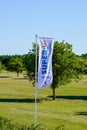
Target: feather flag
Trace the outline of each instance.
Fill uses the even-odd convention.
[[[40,47],[39,54],[39,58],[38,73],[38,89],[46,87],[51,85],[52,83],[53,78],[52,71],[52,59],[53,47],[54,39],[52,38],[39,37],[40,41]]]

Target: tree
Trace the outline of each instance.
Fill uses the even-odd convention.
[[[77,59],[78,63],[78,66],[77,71],[82,74],[87,74],[87,59],[79,56]]]
[[[82,54],[80,58],[82,58],[84,66],[84,70],[83,68],[84,71],[84,74],[87,74],[87,52],[86,54]]]
[[[3,65],[2,67],[2,62],[0,60],[0,74],[2,69]]]
[[[86,54],[82,54],[81,57],[85,59],[87,59],[87,52]]]
[[[21,55],[16,55],[18,54],[14,55],[0,55],[0,61],[1,61],[4,68],[5,69],[6,68],[8,63],[11,58],[16,58],[17,57],[22,59],[23,56]]]
[[[30,52],[24,56],[24,65],[26,69],[27,73],[27,74],[29,77],[29,79],[33,81],[33,85],[34,85],[35,79],[35,56],[36,48],[36,44],[34,43],[33,42],[33,46],[32,50],[28,51]],[[37,55],[39,51],[39,47],[37,43],[37,53]],[[38,61],[38,58],[37,59]],[[37,66],[38,66],[38,65],[37,64]]]
[[[72,52],[72,45],[68,43],[63,42],[65,41],[60,42],[60,43],[56,41],[54,44],[53,55],[53,63],[52,61],[53,67],[53,82],[51,88],[52,86],[53,94],[53,100],[55,100],[55,91],[56,87],[58,87],[60,85],[68,83],[73,76],[77,76],[77,72],[76,69],[78,64],[77,63],[76,59],[77,59],[76,55]]]
[[[1,55],[0,58],[0,62],[1,60],[2,64],[4,67],[5,68],[10,58],[10,56],[8,55]]]
[[[27,73],[27,75],[28,75],[30,80],[34,81],[35,71],[35,54],[33,53],[28,53],[30,54],[26,54],[24,60],[24,65],[26,69]]]
[[[21,58],[15,57],[16,58],[11,58],[8,63],[7,68],[7,70],[11,71],[12,73],[13,71],[17,73],[17,77],[19,77],[19,73],[21,73],[24,69],[23,62]]]
[[[53,100],[55,100],[55,90],[59,85],[68,83],[72,77],[77,76],[77,71],[76,69],[78,65],[76,58],[77,60],[77,56],[72,52],[72,45],[68,43],[63,42],[65,41],[60,42],[60,43],[56,41],[54,44],[53,55],[52,60],[53,58],[52,62],[53,66],[52,64],[53,68],[53,82],[51,86],[53,93]],[[36,45],[34,44],[31,52],[30,54],[30,51],[28,55],[26,55],[25,62],[26,67],[28,76],[30,77],[30,79],[34,81],[35,77],[35,51]]]

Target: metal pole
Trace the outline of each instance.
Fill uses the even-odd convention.
[[[35,58],[35,84],[34,95],[35,99],[34,108],[34,126],[36,130],[36,124],[37,110],[37,37],[38,37],[36,33],[35,37],[36,37],[35,43],[36,45]]]

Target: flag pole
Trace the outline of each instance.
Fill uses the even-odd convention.
[[[35,100],[34,105],[34,126],[36,130],[36,124],[37,126],[36,122],[37,112],[37,41],[38,35],[36,33],[35,38],[36,49],[35,52],[35,83],[34,96],[35,99],[33,100]]]

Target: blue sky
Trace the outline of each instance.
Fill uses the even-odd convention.
[[[6,54],[10,55],[19,54],[27,54],[30,48],[31,50],[32,46],[32,42],[35,42],[35,34],[38,34],[38,36],[42,36],[55,38],[55,40],[61,42],[62,40],[66,40],[64,41],[70,43],[73,45],[73,52],[74,52],[79,55],[87,53],[87,0],[0,0],[0,55],[4,55]]]

